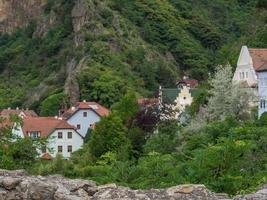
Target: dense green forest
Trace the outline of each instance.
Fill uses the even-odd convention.
[[[24,168],[31,173],[45,175],[58,173],[68,177],[92,179],[101,184],[113,182],[134,188],[158,188],[187,183],[200,183],[217,192],[225,192],[231,195],[246,193],[267,182],[267,118],[265,114],[258,120],[255,110],[248,110],[249,95],[232,84],[233,73],[240,47],[245,44],[251,47],[267,47],[267,0],[261,0],[134,0],[84,1],[88,11],[85,15],[87,20],[79,31],[75,30],[75,22],[72,11],[76,2],[71,0],[49,0],[45,7],[43,17],[56,16],[55,23],[42,34],[38,34],[38,20],[32,20],[27,27],[22,28],[11,34],[0,34],[0,108],[11,106],[29,106],[37,110],[42,115],[54,115],[62,102],[70,103],[70,96],[66,92],[67,75],[76,73],[67,69],[70,63],[76,63],[77,75],[71,84],[79,86],[79,98],[96,101],[110,108],[112,113],[100,121],[86,140],[84,147],[73,155],[68,161],[59,156],[52,161],[47,161],[36,159],[37,152],[34,147],[41,147],[47,141],[26,139],[18,139],[14,142],[10,129],[0,129],[0,168],[13,169]],[[148,97],[154,96],[160,83],[166,87],[175,87],[175,81],[185,74],[202,82],[193,103],[185,112],[186,119],[183,123],[171,120],[162,120],[158,107],[142,108],[136,103],[139,96]],[[168,114],[169,110],[165,108],[164,113]],[[20,120],[15,117],[14,121]]]
[[[111,0],[102,2],[89,0],[84,5],[89,12],[84,15],[89,19],[79,32],[74,31],[77,22],[73,19],[72,12],[77,2],[72,0],[57,0],[55,1],[48,1],[44,9],[43,19],[55,19],[52,25],[46,27],[40,34],[41,20],[31,20],[28,26],[9,34],[2,33],[0,37],[0,107],[15,106],[25,106],[33,108],[43,114],[55,114],[46,112],[48,104],[57,108],[65,95],[68,100],[70,94],[66,94],[64,88],[68,74],[68,64],[75,59],[75,64],[82,63],[73,85],[78,84],[77,99],[95,100],[109,107],[120,99],[129,88],[139,93],[139,96],[154,96],[159,84],[168,87],[173,87],[176,80],[184,74],[201,81],[205,81],[216,65],[230,62],[234,67],[241,45],[246,44],[252,47],[266,47],[266,0],[224,0],[206,1],[182,0],[178,1],[166,0],[162,1],[156,0],[137,1],[121,0]],[[73,42],[78,38],[82,41],[77,43]]]

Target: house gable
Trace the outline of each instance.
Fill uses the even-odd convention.
[[[101,118],[96,112],[89,108],[87,109],[80,109],[77,111],[67,120],[69,124],[70,124],[76,127],[78,132],[84,137],[86,136],[88,129],[92,127],[93,125],[101,120]],[[85,114],[86,112],[86,116]],[[79,128],[78,126],[79,124]]]

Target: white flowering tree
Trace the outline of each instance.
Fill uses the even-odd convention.
[[[219,120],[223,119],[227,116],[239,117],[248,112],[250,107],[251,100],[253,99],[253,94],[249,88],[245,88],[239,87],[238,83],[233,83],[232,80],[233,74],[231,66],[229,64],[225,66],[218,66],[215,72],[214,77],[211,78],[209,82],[212,88],[209,91],[210,97],[207,105],[204,110],[205,110],[205,118],[210,121],[211,120]]]

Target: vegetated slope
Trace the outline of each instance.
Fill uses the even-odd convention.
[[[51,112],[52,108],[56,111],[63,98],[74,102],[80,99],[96,100],[109,107],[120,98],[127,90],[132,89],[145,96],[153,95],[159,84],[166,86],[174,85],[176,79],[184,73],[201,80],[205,80],[215,64],[223,64],[228,61],[235,63],[237,53],[241,45],[246,44],[258,47],[266,47],[266,4],[265,0],[231,0],[201,1],[148,0],[144,1],[116,0],[103,1],[89,0],[48,0],[43,8],[43,14],[39,17],[30,19],[29,25],[15,31],[11,34],[0,34],[0,107],[13,106],[29,106],[39,109],[43,115],[56,113]]]

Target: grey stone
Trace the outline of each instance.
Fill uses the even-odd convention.
[[[125,187],[118,186],[115,184],[108,184],[100,186],[97,186],[95,182],[87,180],[75,179],[68,179],[59,175],[47,176],[46,177],[40,176],[30,176],[22,171],[14,171],[0,170],[0,200],[230,200],[227,194],[217,194],[209,190],[203,185],[190,184],[180,185],[164,189],[135,190]],[[252,194],[236,196],[232,200],[267,200],[267,185],[264,185],[256,192]]]

